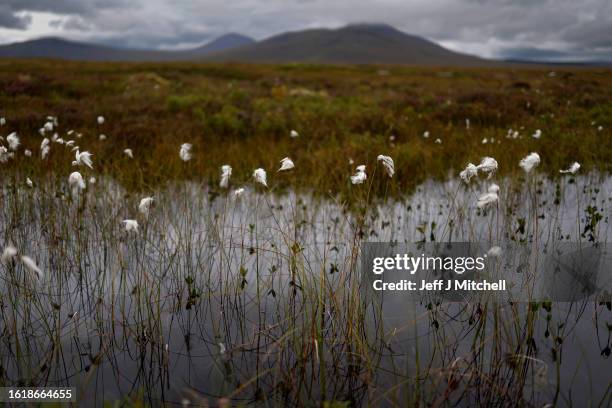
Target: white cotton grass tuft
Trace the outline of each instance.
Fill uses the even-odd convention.
[[[102,117],[101,115],[97,117],[97,121],[98,125],[103,125],[105,123],[105,119],[103,115]]]
[[[96,179],[96,178],[92,176],[92,177],[89,178],[89,184],[95,184],[97,180]]]
[[[484,157],[481,161],[481,162],[477,167],[476,165],[477,169],[478,170],[486,174],[487,174],[489,179],[493,176],[498,169],[498,163],[494,158],[490,157]]]
[[[468,164],[464,170],[460,172],[459,177],[468,185],[472,177],[477,176],[478,170],[477,166],[471,163],[468,163]]]
[[[256,182],[263,185],[267,187],[267,176],[266,171],[262,168],[257,168],[253,173],[253,177]]]
[[[487,253],[487,256],[496,258],[500,257],[503,253],[503,250],[498,246],[494,246],[490,248]]]
[[[81,152],[77,149],[75,153],[75,159],[72,163],[73,166],[84,165],[92,169],[92,161],[91,157],[94,156],[89,152],[87,151]]]
[[[532,137],[536,139],[539,139],[542,135],[542,131],[539,129],[538,129],[533,133]]]
[[[127,220],[123,220],[122,223],[124,226],[126,232],[138,232],[138,228],[139,226],[137,221],[132,219],[125,219]]]
[[[0,146],[0,163],[6,163],[11,157],[11,153],[9,153],[7,148],[3,146]]]
[[[132,149],[127,148],[125,149],[124,149],[123,153],[131,159],[133,159],[133,153]]]
[[[0,117],[0,126],[4,126],[6,124],[6,120],[5,117]]]
[[[227,165],[222,165],[220,169],[221,171],[221,175],[220,182],[219,184],[220,188],[228,188],[231,175],[232,175],[232,168],[231,166],[226,164]]]
[[[299,133],[295,130],[291,130],[290,132],[290,136],[291,138],[295,138],[299,137]]]
[[[148,216],[150,211],[151,206],[154,202],[154,198],[152,197],[146,197],[141,199],[138,208],[139,212],[145,216]]]
[[[33,184],[32,180],[28,177],[26,180],[26,185],[31,188],[33,188]]]
[[[382,155],[378,155],[377,157],[377,161],[380,161],[385,169],[385,170],[389,177],[393,177],[393,176],[395,172],[394,167],[394,163],[393,159],[389,156]]]
[[[86,188],[86,186],[82,176],[80,173],[75,171],[75,172],[71,173],[68,179],[68,182],[70,186],[74,192],[77,192]]]
[[[50,151],[50,141],[48,138],[44,138],[41,143],[40,150],[41,148],[41,159],[43,159],[44,160],[48,155]]]
[[[434,143],[438,144],[442,144],[442,140],[440,138],[436,138],[434,142]]]
[[[535,167],[539,165],[540,161],[540,157],[538,153],[533,152],[524,158],[519,162],[519,166],[527,173],[531,172]]]
[[[285,157],[280,161],[281,167],[276,171],[278,172],[283,171],[287,171],[292,169],[295,167],[294,163],[289,157]]]
[[[233,196],[237,199],[241,197],[244,194],[245,190],[244,188],[239,188],[233,191]]]
[[[39,268],[33,259],[28,256],[24,255],[20,257],[21,261],[25,267],[25,268],[31,272],[36,274],[39,279],[43,279],[44,277],[43,271]]]
[[[367,178],[367,176],[365,171],[367,166],[363,165],[359,165],[356,169],[356,173],[350,177],[352,184],[356,185],[358,184],[362,184]]]
[[[429,131],[425,131],[423,134],[423,138],[428,138],[430,137],[430,133]]]
[[[179,154],[180,158],[185,162],[191,160],[192,156],[191,150],[192,148],[192,144],[188,143],[183,143],[180,147]]]
[[[489,207],[498,202],[499,198],[498,194],[499,190],[499,186],[497,184],[493,184],[488,188],[488,192],[482,195],[478,198],[477,205],[478,208],[484,208]]]
[[[581,167],[581,165],[577,162],[575,162],[571,164],[568,169],[562,170],[560,170],[560,173],[566,173],[575,174]]]
[[[104,134],[100,134],[99,136],[99,140],[102,141],[106,140],[107,138],[108,137]]]
[[[17,254],[17,250],[13,245],[9,244],[4,249],[2,254],[1,259],[3,263],[7,263],[15,258]]]
[[[470,124],[471,126],[470,119],[468,118],[465,119],[466,129],[469,130],[470,130]]]
[[[20,139],[16,132],[13,132],[7,136],[6,139],[7,142],[10,150],[16,151],[20,144]]]

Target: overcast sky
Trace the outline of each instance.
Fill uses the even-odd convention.
[[[550,59],[599,59],[612,60],[612,0],[0,0],[0,44],[51,35],[85,41],[140,48],[185,48],[202,44],[224,33],[235,32],[261,39],[284,31],[320,27],[334,28],[350,23],[369,22],[388,23],[406,32],[426,37],[452,49],[488,57],[544,57]]]

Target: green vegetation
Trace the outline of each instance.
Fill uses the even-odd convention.
[[[218,65],[179,63],[142,64],[2,61],[0,65],[0,114],[9,120],[3,131],[18,131],[24,145],[36,153],[41,140],[37,132],[47,114],[59,117],[61,132],[70,129],[83,133],[86,146],[98,158],[96,168],[131,189],[146,189],[166,181],[187,178],[216,185],[222,163],[234,167],[234,180],[246,181],[257,166],[273,172],[282,158],[290,155],[297,167],[291,178],[274,178],[273,187],[300,186],[326,193],[347,191],[350,176],[356,164],[366,164],[371,171],[379,153],[394,157],[398,178],[389,192],[383,184],[374,182],[373,191],[396,195],[407,192],[427,178],[441,179],[455,174],[469,162],[477,163],[485,154],[497,158],[502,174],[518,173],[517,161],[534,150],[543,156],[539,170],[553,175],[573,161],[581,162],[585,171],[595,169],[608,173],[612,165],[612,79],[606,69],[559,69],[554,77],[544,68],[488,69],[464,69],[325,66],[292,64],[275,66],[255,65]],[[37,162],[33,171],[67,173],[70,159],[56,151],[44,165]],[[178,159],[178,146],[185,141],[194,144],[194,158],[187,166]],[[121,153],[126,148],[134,149],[134,161],[127,161]],[[520,131],[519,139],[506,139],[509,128]],[[104,126],[95,127],[97,114],[108,118]],[[531,137],[537,128],[543,130],[541,139]],[[293,128],[301,134],[297,139],[288,137]],[[101,132],[109,137],[104,143],[97,140]],[[430,131],[430,138],[421,137],[425,131]],[[496,141],[482,144],[483,139]]]

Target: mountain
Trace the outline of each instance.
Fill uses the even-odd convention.
[[[78,60],[113,61],[156,61],[189,60],[250,62],[299,62],[322,63],[363,64],[399,64],[422,65],[475,66],[498,64],[498,62],[490,61],[449,50],[435,43],[420,37],[407,34],[388,25],[378,24],[356,24],[337,29],[313,29],[285,33],[257,42],[250,38],[239,34],[226,34],[201,47],[187,50],[168,51],[127,49],[65,40],[60,38],[45,38],[0,46],[0,57],[17,58],[52,58]]]
[[[477,57],[451,51],[435,43],[420,37],[407,34],[388,25],[378,24],[356,24],[337,29],[314,29],[280,34],[259,42],[210,55],[206,59],[221,61],[278,62],[301,62],[355,64],[395,64],[475,66],[495,63]]]
[[[255,42],[255,40],[247,36],[242,35],[234,33],[230,33],[222,36],[200,47],[190,51],[191,53],[205,55],[211,53],[219,52],[251,44]]]
[[[72,41],[55,37],[48,37],[0,46],[0,58],[51,58],[73,60],[102,61],[157,61],[180,60],[195,60],[212,53],[228,50],[234,47],[242,46],[255,42],[251,38],[237,34],[227,34],[212,41],[200,47],[194,49],[170,51],[146,50],[119,48],[102,45]]]
[[[164,54],[153,51],[146,51],[122,49],[99,45],[71,41],[59,38],[51,37],[44,38],[0,46],[0,57],[11,58],[52,58],[76,60],[114,61],[119,60],[129,61],[147,59],[158,59]]]

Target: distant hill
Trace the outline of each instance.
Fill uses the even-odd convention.
[[[71,41],[59,38],[45,38],[0,46],[0,57],[17,58],[52,58],[78,60],[111,61],[149,61],[196,60],[251,62],[299,62],[322,63],[363,64],[399,64],[422,65],[475,66],[498,64],[498,62],[486,60],[473,56],[452,51],[421,37],[407,34],[388,25],[376,24],[356,24],[337,29],[314,29],[280,34],[258,42],[248,37],[238,34],[226,34],[201,47],[187,50],[169,51],[128,49]]]
[[[194,49],[171,51],[145,50],[119,48],[102,45],[81,42],[77,42],[55,37],[49,37],[5,45],[0,45],[0,58],[50,58],[74,60],[99,61],[157,61],[180,60],[194,60],[199,59],[210,54],[253,43],[254,39],[238,34],[227,34],[212,41],[200,47]]]
[[[281,34],[252,44],[213,54],[205,58],[220,61],[275,62],[301,62],[324,63],[366,64],[376,63],[387,64],[441,65],[478,66],[494,62],[452,51],[423,38],[407,34],[388,25],[376,24],[356,24],[337,29],[313,29]]]
[[[160,59],[163,54],[152,51],[119,49],[100,45],[69,41],[64,39],[52,37],[38,39],[17,43],[0,46],[0,57],[11,58],[54,58],[76,60],[87,60],[110,61],[124,60],[128,61],[148,59]]]
[[[222,36],[198,48],[192,50],[186,51],[194,54],[198,54],[205,55],[216,52],[232,49],[234,48],[251,44],[255,42],[255,40],[247,36],[242,35],[234,33],[230,33]]]

